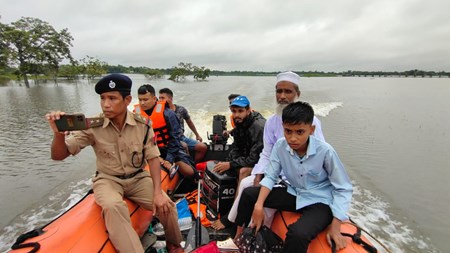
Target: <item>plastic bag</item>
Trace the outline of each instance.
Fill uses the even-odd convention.
[[[182,198],[176,202],[177,211],[178,215],[178,224],[181,231],[183,231],[191,228],[192,226],[192,218],[190,210],[186,198]]]
[[[220,252],[217,245],[215,241],[213,241],[196,249],[191,252],[192,253],[220,253]]]
[[[261,253],[259,252],[268,253],[277,253],[282,251],[283,247],[283,240],[266,226],[262,226],[260,230],[255,234],[255,229],[248,227],[243,230],[242,234],[238,237],[235,244],[239,247],[239,251],[243,253]]]

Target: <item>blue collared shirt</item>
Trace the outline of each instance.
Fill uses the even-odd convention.
[[[260,157],[257,163],[254,167],[252,171],[252,175],[257,174],[264,174],[265,167],[268,167],[270,161],[269,161],[272,149],[277,140],[284,137],[284,130],[282,124],[282,120],[281,115],[275,114],[268,118],[264,127],[263,142],[263,149],[261,153],[260,152]],[[314,116],[312,125],[316,127],[313,135],[320,140],[325,141],[324,135],[323,135],[321,127],[321,123],[319,119],[315,116]]]
[[[336,152],[330,144],[319,140],[313,136],[310,136],[306,154],[302,158],[293,150],[289,146],[284,137],[278,140],[275,144],[271,153],[269,166],[265,169],[265,176],[260,184],[270,189],[279,181],[279,173],[283,172],[286,178],[289,182],[288,188],[288,192],[296,197],[296,206],[297,210],[309,205],[317,203],[323,203],[330,206],[334,217],[342,221],[348,219],[347,213],[350,205],[352,194],[352,185],[348,175]]]

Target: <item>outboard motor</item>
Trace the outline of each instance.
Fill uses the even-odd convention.
[[[226,129],[227,130],[226,126],[227,120],[226,122],[226,117],[223,115],[214,115],[213,118],[213,133],[209,135],[208,134],[208,139],[211,140],[212,144],[226,144],[227,140],[228,140],[228,136],[224,136],[223,133]]]
[[[206,167],[203,183],[202,192],[203,199],[206,204],[208,209],[210,210],[217,216],[218,214],[223,215],[227,214],[231,207],[233,203],[237,185],[237,180],[235,176],[231,176],[226,173],[222,174],[212,171],[217,161],[208,161]]]
[[[223,131],[227,130],[226,125],[227,121],[225,115],[214,115],[212,127],[213,129],[213,133],[207,135],[210,142],[208,146],[208,150],[205,156],[206,166],[203,165],[204,174],[203,181],[202,194],[203,202],[206,203],[208,210],[212,211],[213,214],[217,216],[218,214],[225,215],[230,210],[233,203],[237,185],[237,180],[235,176],[231,176],[226,173],[222,174],[213,171],[215,164],[219,161],[225,161],[228,155],[230,145],[227,144],[228,136],[224,136]]]

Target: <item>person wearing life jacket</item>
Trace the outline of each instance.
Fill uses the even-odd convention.
[[[166,101],[159,101],[155,94],[155,88],[147,83],[138,88],[138,94],[139,104],[134,105],[134,112],[139,114],[145,118],[150,120],[155,133],[155,140],[161,153],[160,160],[161,165],[168,170],[170,174],[175,173],[177,168],[181,174],[187,177],[192,177],[196,175],[196,172],[193,161],[189,155],[185,153],[180,142],[179,138],[181,131],[180,124],[178,119],[173,111],[169,109]]]

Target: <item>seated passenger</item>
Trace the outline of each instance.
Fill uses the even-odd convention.
[[[230,117],[230,123],[232,127],[232,129],[230,130],[225,130],[223,133],[223,135],[226,137],[228,137],[233,134],[232,133],[233,129],[236,127],[234,121],[233,114],[231,114]],[[231,105],[232,101],[236,98],[242,95],[238,94],[230,94],[228,97],[229,105]],[[255,112],[256,111],[250,108],[251,112]]]
[[[45,115],[53,134],[53,140],[51,146],[51,159],[56,160],[63,160],[71,155],[76,155],[87,146],[92,146],[96,155],[96,172],[93,178],[93,189],[95,201],[101,208],[108,236],[117,252],[144,252],[140,239],[131,223],[128,206],[122,198],[126,197],[135,202],[144,209],[153,210],[163,224],[165,232],[167,249],[169,253],[183,252],[180,244],[183,239],[177,222],[177,210],[174,204],[170,199],[161,189],[160,185],[159,152],[153,140],[154,131],[142,118],[128,111],[127,107],[132,99],[131,94],[132,80],[127,76],[119,74],[110,74],[100,79],[95,86],[95,92],[99,95],[102,112],[97,123],[92,124],[89,129],[71,132],[68,136],[58,130],[55,121],[60,119],[66,113],[59,111],[54,111]],[[147,164],[150,168],[150,174],[142,169]],[[135,152],[119,152],[122,150],[130,150]]]
[[[267,168],[270,161],[269,159],[272,151],[272,149],[278,139],[284,137],[281,115],[284,108],[289,104],[299,101],[301,93],[299,88],[300,82],[300,78],[296,73],[289,71],[280,73],[276,76],[275,93],[275,98],[276,102],[275,113],[269,117],[265,125],[263,138],[264,146],[263,150],[259,156],[259,160],[252,170],[252,175],[247,177],[241,181],[240,187],[237,190],[237,195],[228,216],[228,220],[234,223],[236,218],[239,201],[243,190],[248,187],[253,186],[258,186],[263,177],[265,168]],[[315,128],[313,135],[320,140],[325,141],[322,131],[320,121],[315,115],[312,123]],[[265,208],[265,225],[270,226],[276,210],[269,208]]]
[[[174,164],[178,166],[178,168],[182,175],[189,177],[194,176],[196,171],[194,163],[190,156],[184,152],[179,139],[181,129],[180,128],[179,122],[174,112],[168,108],[166,101],[158,101],[158,99],[155,95],[155,90],[150,84],[145,84],[138,88],[138,92],[139,104],[134,105],[134,111],[144,117],[151,120],[156,137],[155,138],[161,154],[160,158],[160,162],[163,167],[169,170],[170,174],[173,175],[175,168]]]
[[[186,108],[182,106],[173,103],[173,92],[168,88],[164,88],[159,90],[159,100],[165,100],[168,104],[170,109],[175,112],[176,115],[179,120],[181,129],[181,135],[180,139],[181,143],[186,150],[187,147],[187,152],[193,149],[195,153],[194,157],[194,161],[197,163],[203,160],[207,150],[206,144],[202,142],[202,139],[195,126]],[[185,121],[196,137],[196,140],[189,138],[184,135],[184,121]]]
[[[228,173],[236,176],[238,180],[237,188],[242,179],[250,175],[254,165],[255,165],[263,148],[263,138],[264,126],[266,121],[264,117],[257,112],[252,112],[250,108],[250,103],[246,96],[239,96],[234,99],[230,105],[230,109],[232,113],[235,126],[232,132],[234,139],[228,155],[227,161],[217,163],[214,167],[213,171],[220,173]],[[220,229],[224,228],[226,224],[222,224],[228,221],[227,216],[222,214],[223,219],[212,222],[212,227],[216,229]]]
[[[230,94],[228,97],[229,105],[231,105],[232,101],[237,97],[242,95],[239,94]],[[230,116],[230,123],[233,129],[234,128],[235,128],[233,117],[232,113]]]
[[[236,220],[237,227],[236,239],[252,218],[251,226],[259,230],[263,223],[264,217],[263,207],[268,207],[286,211],[298,212],[303,215],[294,223],[288,226],[283,252],[307,252],[309,242],[328,226],[327,233],[328,243],[332,239],[336,244],[336,251],[346,247],[346,240],[340,233],[341,222],[348,219],[347,212],[348,212],[352,195],[352,185],[346,171],[334,149],[328,143],[321,141],[312,135],[315,129],[313,124],[314,112],[309,103],[301,102],[295,102],[287,106],[282,113],[282,121],[284,132],[284,138],[279,139],[274,146],[270,158],[270,163],[259,186],[246,188],[243,192],[240,200]],[[273,187],[279,180],[282,171],[289,182],[282,187]]]

